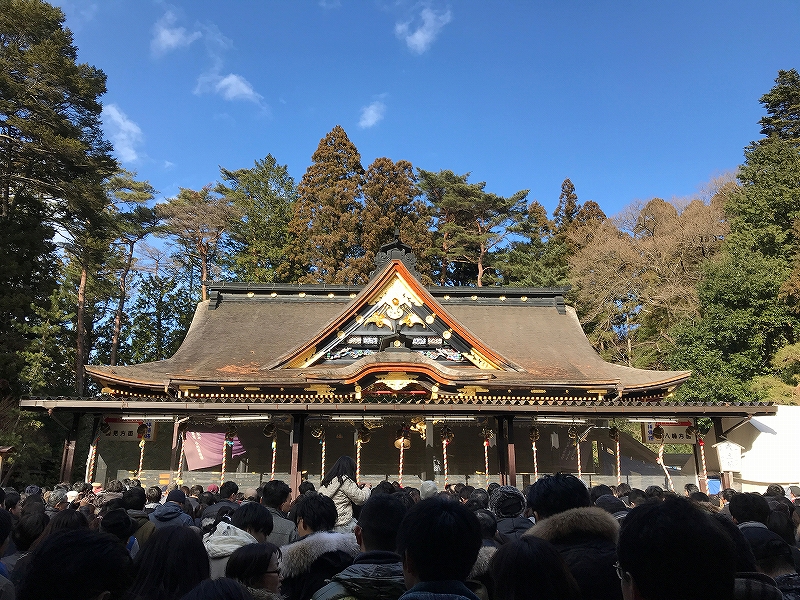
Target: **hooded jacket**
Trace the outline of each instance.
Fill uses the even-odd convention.
[[[547,541],[554,545],[564,559],[570,571],[580,587],[583,600],[622,600],[621,587],[614,566],[617,559],[616,546],[620,527],[618,521],[609,513],[599,507],[583,507],[572,509],[541,519],[525,535],[531,535]]]
[[[397,600],[406,590],[401,558],[397,553],[384,551],[372,551],[359,554],[351,565],[333,577],[331,581],[314,594],[313,600],[341,600],[345,599],[364,600]]]
[[[342,527],[348,524],[353,518],[353,505],[363,505],[370,496],[371,488],[360,488],[353,480],[343,475],[341,485],[337,477],[333,479],[329,486],[320,487],[319,493],[329,497],[334,501],[338,514],[335,527]]]
[[[353,563],[353,559],[359,554],[360,548],[353,534],[329,532],[315,532],[281,548],[281,574],[283,578],[280,592],[290,600],[307,600],[330,579]]]
[[[228,523],[221,521],[214,531],[203,536],[203,543],[209,556],[211,571],[211,579],[225,577],[225,570],[228,559],[235,550],[245,545],[259,543],[252,535]]]
[[[166,502],[157,508],[148,516],[149,520],[153,523],[156,529],[167,526],[190,526],[194,524],[193,520],[189,515],[185,513],[180,505],[174,502]]]

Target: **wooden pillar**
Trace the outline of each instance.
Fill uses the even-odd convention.
[[[508,485],[516,487],[517,483],[516,478],[516,462],[513,425],[514,415],[506,416],[507,435],[506,433],[507,445]]]
[[[293,496],[297,496],[299,487],[302,480],[302,457],[304,446],[303,442],[304,430],[307,415],[301,413],[292,415],[291,461],[290,484]]]
[[[61,482],[72,482],[72,476],[74,457],[78,430],[82,413],[73,413],[73,423],[69,430],[64,442],[59,480]]]
[[[508,445],[505,426],[505,417],[501,416],[495,417],[497,425],[497,443],[498,471],[501,485],[508,485],[507,475],[508,471],[507,467],[508,451]]]

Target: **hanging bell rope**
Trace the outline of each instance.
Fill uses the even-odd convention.
[[[706,461],[704,449],[705,444],[703,439],[699,436],[698,441],[701,459],[702,475],[704,487],[707,488],[703,491],[706,493],[708,492],[708,478]]]
[[[404,462],[404,458],[405,438],[401,436],[400,440],[399,455],[399,473],[398,482],[401,488],[402,486],[403,476]]]
[[[575,440],[576,447],[577,467],[577,475],[578,479],[582,479],[582,473],[580,441],[578,435],[577,429],[574,425],[569,427],[568,432],[568,438]]]
[[[534,482],[538,481],[538,461],[537,442],[540,438],[540,433],[538,427],[532,425],[529,430],[529,438],[532,444],[533,465],[534,473]]]
[[[312,429],[311,433],[313,437],[318,439],[321,446],[321,474],[320,476],[321,480],[325,478],[326,448],[326,443],[324,429],[319,426]]]
[[[405,423],[397,430],[396,439],[394,443],[395,447],[399,449],[399,472],[398,483],[402,488],[402,482],[404,467],[404,453],[405,449],[410,448],[411,443],[410,438],[410,429]]]
[[[141,437],[140,446],[140,457],[138,469],[136,478],[141,479],[143,474],[144,459],[146,439],[145,438],[148,429],[146,424],[142,423],[137,428],[137,435]]]
[[[449,481],[449,469],[447,451],[448,444],[453,440],[454,436],[450,427],[446,426],[442,428],[441,434],[443,457],[444,485],[446,487]]]
[[[483,446],[484,446],[485,486],[488,487],[489,483],[489,455],[490,439],[494,436],[494,431],[486,426],[482,431],[482,433],[484,440]]]
[[[272,443],[272,455],[271,470],[271,474],[270,481],[274,480],[275,476],[276,467],[277,449],[277,442],[275,438],[273,438]]]
[[[361,472],[361,459],[362,445],[362,441],[359,436],[356,443],[356,482],[359,486],[361,482],[360,478]]]
[[[612,426],[609,430],[609,436],[615,443],[615,453],[616,469],[617,485],[621,485],[621,470],[620,447],[620,434],[619,430],[616,426]]]
[[[178,469],[177,474],[176,481],[179,485],[183,485],[183,465],[185,457],[185,450],[186,434],[185,432],[180,435],[181,443],[181,448],[178,461]]]
[[[663,469],[670,491],[674,491],[674,486],[671,477],[663,459],[665,442],[664,431],[662,427],[657,425],[652,432],[653,438],[660,441],[657,462]]]
[[[232,426],[227,429],[225,436],[225,441],[223,445],[221,470],[220,477],[220,485],[224,484],[227,462],[228,448],[231,448],[231,454],[234,443],[234,438],[236,435],[236,428]]]
[[[91,444],[89,449],[89,453],[87,463],[87,467],[85,477],[85,482],[90,484],[93,480],[96,463],[97,451],[97,445],[101,436],[99,432]]]

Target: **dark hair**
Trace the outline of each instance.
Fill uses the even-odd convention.
[[[313,483],[309,481],[305,480],[306,481],[302,481],[298,487],[298,494],[301,495],[305,494],[310,491],[315,491],[315,487]]]
[[[152,486],[146,490],[146,498],[148,503],[156,503],[160,501],[162,496],[162,491],[160,487],[156,486]]]
[[[477,509],[475,512],[481,527],[481,534],[483,539],[494,539],[497,531],[497,520],[494,514],[489,509]],[[466,507],[469,502],[464,505]]]
[[[773,497],[785,497],[785,490],[781,485],[777,484],[770,484],[765,491],[764,496]]]
[[[210,567],[207,553],[200,537],[193,529],[182,527],[163,527],[154,531],[137,555],[134,564],[134,581],[130,593],[141,600],[168,600],[181,597],[210,576]]]
[[[14,509],[20,501],[21,497],[19,493],[15,491],[7,492],[4,501],[4,505],[6,510],[10,511]]]
[[[488,492],[482,488],[478,488],[473,491],[470,496],[468,502],[473,502],[480,506],[478,508],[488,509],[490,496]]]
[[[536,511],[540,519],[574,508],[591,506],[590,494],[584,483],[572,474],[557,473],[539,479],[532,485],[528,493],[527,504],[530,509]]]
[[[593,505],[599,497],[605,495],[613,495],[614,493],[612,489],[608,485],[602,484],[594,486],[590,489],[590,501]]]
[[[404,563],[410,561],[410,567],[420,581],[466,580],[477,558],[482,542],[480,525],[476,516],[458,502],[448,501],[435,497],[418,502],[408,511],[400,526],[397,537],[397,551],[403,558]]]
[[[57,531],[47,537],[31,555],[29,566],[21,582],[17,596],[18,600],[36,600],[56,597],[66,600],[83,600],[96,597],[108,591],[112,600],[124,597],[131,582],[131,559],[125,547],[113,536],[86,529]]]
[[[536,598],[551,600],[580,600],[581,596],[580,588],[569,570],[560,553],[549,542],[533,536],[524,536],[504,545],[495,552],[490,561],[489,568],[495,587],[495,597],[507,600],[521,600],[531,598],[533,590]]]
[[[54,514],[40,536],[31,544],[30,549],[36,548],[43,540],[56,531],[83,529],[89,529],[89,522],[86,516],[82,512],[72,509],[65,509]]]
[[[8,538],[11,532],[13,524],[13,520],[10,513],[4,510],[0,510],[0,546],[2,546]]]
[[[688,483],[684,485],[684,490],[687,494],[687,496],[688,496],[695,492],[700,492],[699,488],[696,484],[692,483]]]
[[[37,513],[44,513],[45,509],[44,502],[41,496],[37,494],[29,495],[24,499],[21,514],[22,516]]]
[[[384,494],[393,494],[395,491],[393,485],[388,481],[385,480],[378,483],[373,490],[372,495],[377,493]]]
[[[186,495],[196,496],[199,497],[204,491],[203,487],[200,485],[195,484],[189,488],[189,494]]]
[[[105,487],[105,491],[115,493],[122,493],[125,491],[125,487],[121,481],[117,480],[111,480]]]
[[[362,541],[367,551],[380,550],[393,552],[397,546],[397,533],[401,523],[409,508],[398,498],[400,493],[390,495],[382,494],[369,497],[362,507],[358,519],[358,525],[361,529]]]
[[[648,497],[644,491],[638,488],[634,488],[629,491],[628,496],[628,500],[631,505],[639,505],[647,501]]]
[[[347,477],[354,481],[356,477],[356,463],[350,456],[342,455],[332,466],[321,482],[321,487],[328,487],[335,477],[341,484],[344,477]]]
[[[49,523],[49,517],[43,512],[35,512],[22,515],[12,529],[12,540],[18,551],[24,552],[29,550],[31,546],[43,532]]]
[[[313,493],[301,496],[297,504],[295,512],[295,522],[299,523],[300,519],[303,519],[305,526],[315,532],[320,531],[327,531],[333,529],[337,520],[338,514],[335,504],[332,499],[321,494]]]
[[[267,542],[256,544],[248,544],[240,547],[231,554],[225,568],[225,576],[234,579],[251,588],[261,588],[260,583],[264,575],[269,569],[269,565],[273,555],[281,556],[280,550],[276,545]]]
[[[706,494],[702,492],[698,491],[690,492],[689,499],[696,502],[711,502],[710,497]]]
[[[122,501],[123,499],[123,504],[126,510],[143,510],[145,505],[147,502],[146,491],[141,487],[132,487],[123,492]]]
[[[678,597],[687,600],[727,600],[733,596],[736,554],[732,540],[712,516],[684,498],[676,497],[660,502],[646,503],[633,509],[622,522],[618,550],[620,568],[631,576],[645,600],[673,600]]]
[[[644,491],[645,495],[649,498],[664,499],[664,489],[657,485],[649,485]]]
[[[231,524],[236,527],[243,530],[251,529],[253,531],[263,533],[265,537],[270,535],[273,529],[273,517],[267,507],[255,502],[248,502],[243,504],[231,514]]]
[[[731,488],[725,488],[720,492],[720,496],[728,503],[733,497],[739,493],[735,490]]]
[[[473,486],[465,485],[457,492],[461,500],[464,501],[468,500],[475,489]]]
[[[727,516],[721,513],[711,513],[717,522],[728,535],[734,545],[736,553],[735,570],[738,573],[748,573],[757,571],[757,564],[750,544],[738,526]]]
[[[224,577],[216,579],[206,579],[193,589],[182,597],[180,600],[254,600],[253,597],[244,586],[234,579]]]
[[[736,494],[729,502],[730,513],[734,520],[739,524],[750,521],[762,523],[766,525],[770,512],[770,508],[768,502],[762,495],[752,492]]]
[[[780,510],[773,510],[768,517],[766,525],[772,531],[778,535],[791,546],[795,546],[796,542],[795,537],[795,529],[794,524],[789,516],[784,512]]]
[[[272,480],[264,483],[261,493],[261,502],[266,506],[277,509],[286,502],[291,492],[290,488],[285,482],[278,480]]]
[[[222,485],[219,490],[219,494],[222,499],[227,499],[239,492],[239,488],[235,481],[225,481]]]

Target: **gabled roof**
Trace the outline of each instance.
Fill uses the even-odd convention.
[[[111,394],[181,396],[186,398],[247,397],[252,392],[290,396],[309,392],[361,399],[361,391],[379,393],[388,388],[402,394],[471,396],[508,394],[520,398],[569,399],[634,397],[654,400],[663,398],[691,375],[684,371],[650,371],[606,363],[591,347],[572,308],[564,305],[562,288],[466,288],[422,286],[401,247],[386,251],[370,282],[362,288],[349,286],[210,283],[211,299],[199,304],[187,337],[172,359],[131,366],[86,366],[87,372]]]

